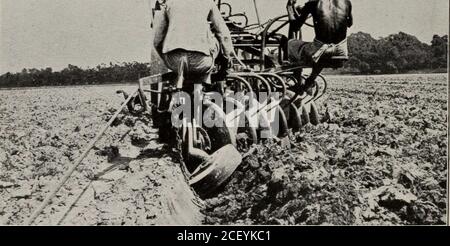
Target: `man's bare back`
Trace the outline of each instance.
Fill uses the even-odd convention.
[[[317,0],[317,6],[316,10],[311,13],[313,17],[315,28],[316,38],[321,41],[327,43],[338,43],[343,40],[347,37],[347,28],[352,26],[353,22],[351,12],[351,5],[350,1],[346,0]]]
[[[300,29],[311,14],[313,17],[316,39],[311,43],[305,42],[301,40],[291,39],[288,43],[288,57],[292,62],[312,64],[312,71],[310,75],[306,80],[304,86],[298,84],[297,92],[305,91],[309,94],[312,93],[311,89],[315,84],[315,80],[322,70],[323,66],[320,62],[325,54],[329,57],[338,57],[341,59],[348,59],[347,34],[347,29],[353,25],[352,8],[350,0],[311,0],[302,7],[291,7],[296,5],[296,0],[289,0],[287,7],[290,20],[294,31]]]
[[[298,15],[295,21],[295,25],[299,28],[304,24],[308,16],[312,15],[314,23],[316,38],[322,42],[327,43],[339,43],[347,37],[347,29],[353,25],[352,7],[350,0],[312,0],[307,2],[303,8],[297,10]]]

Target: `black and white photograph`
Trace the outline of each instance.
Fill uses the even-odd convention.
[[[445,226],[449,224],[448,203],[448,58],[449,0],[0,0],[0,226],[274,226]],[[247,232],[224,234],[230,239],[271,241],[270,231]],[[182,230],[176,240],[211,241],[208,235],[194,235]]]

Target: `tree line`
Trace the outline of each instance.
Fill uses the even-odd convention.
[[[448,35],[442,36],[434,35],[430,44],[426,44],[421,42],[414,36],[402,32],[391,35],[385,38],[375,39],[370,34],[359,32],[349,36],[348,41],[350,57],[344,68],[339,71],[343,73],[360,74],[381,74],[404,73],[412,71],[425,70],[447,72]],[[86,68],[84,69],[74,65],[69,65],[61,71],[53,71],[52,68],[38,69],[34,68],[28,69],[24,69],[20,72],[16,73],[7,73],[0,76],[0,87],[25,87],[79,85],[97,84],[120,83],[131,82],[136,81],[140,78],[164,71],[164,65],[160,59],[154,59],[153,63],[126,62],[118,64],[109,63],[109,65],[103,64],[99,65],[94,68]]]
[[[0,76],[0,87],[27,87],[50,86],[88,85],[92,85],[135,82],[140,78],[148,76],[155,73],[158,73],[164,70],[164,66],[161,60],[156,59],[151,63],[129,62],[102,64],[92,68],[88,68],[84,69],[74,65],[69,64],[68,66],[60,71],[55,71],[51,68],[39,69],[34,68],[28,69],[24,69],[20,72],[16,73],[6,73]]]
[[[434,35],[430,45],[421,42],[414,36],[402,32],[378,39],[374,39],[370,34],[359,32],[349,36],[348,40],[350,60],[346,64],[344,70],[349,73],[372,74],[382,74],[405,73],[412,71],[421,71],[419,70],[447,72],[448,36],[442,36]]]

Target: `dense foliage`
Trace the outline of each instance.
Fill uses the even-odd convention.
[[[345,73],[360,74],[380,74],[403,73],[421,70],[447,72],[448,35],[441,37],[435,34],[430,45],[421,42],[415,37],[402,32],[378,40],[373,38],[370,34],[360,32],[355,34],[350,35],[348,40],[350,53],[350,60],[341,72]],[[164,69],[161,61],[157,59],[152,64],[139,62],[116,64],[111,63],[108,65],[103,64],[93,68],[83,69],[74,65],[70,65],[61,71],[54,71],[50,68],[42,69],[24,69],[18,73],[7,73],[0,76],[0,87],[11,87],[52,86],[118,83],[135,81],[141,77],[147,76],[151,74],[159,72]]]
[[[119,64],[110,63],[109,65],[103,64],[99,65],[94,68],[83,69],[77,66],[69,64],[68,67],[60,71],[53,71],[52,68],[40,69],[33,68],[31,69],[24,69],[18,73],[7,73],[0,76],[0,87],[23,87],[46,86],[86,85],[91,84],[123,83],[136,81],[140,78],[147,76],[154,73],[161,72],[163,66],[160,60],[156,60],[150,64],[151,63],[144,63],[134,62],[130,63],[126,62]]]
[[[435,34],[430,45],[421,42],[415,37],[402,32],[388,36],[387,38],[375,39],[369,34],[360,32],[355,34],[350,35],[348,41],[349,45],[350,59],[346,66],[345,70],[352,73],[373,74],[380,74],[403,73],[411,71],[424,70],[431,70],[446,71],[447,65],[448,35],[441,37]]]

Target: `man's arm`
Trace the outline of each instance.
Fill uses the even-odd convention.
[[[161,10],[156,12],[154,22],[154,40],[153,44],[158,54],[162,57],[163,45],[167,33],[168,27],[168,21],[167,14],[165,8]]]
[[[348,26],[349,28],[352,27],[353,23],[352,6],[352,3],[349,1],[348,0],[349,7],[349,11],[347,19],[348,23]]]
[[[297,31],[302,27],[314,9],[315,4],[318,4],[314,1],[310,1],[312,2],[308,2],[302,7],[297,6],[296,9],[299,14],[293,24],[294,26],[294,30]]]
[[[297,0],[288,0],[286,7],[288,14],[289,21],[291,22],[295,21],[298,16],[296,5],[297,4]]]
[[[209,21],[211,21],[212,25],[212,30],[221,45],[223,49],[224,55],[227,59],[231,59],[233,52],[234,54],[234,48],[233,46],[230,32],[218,8],[213,1],[210,1],[211,6],[211,10],[209,16]]]

